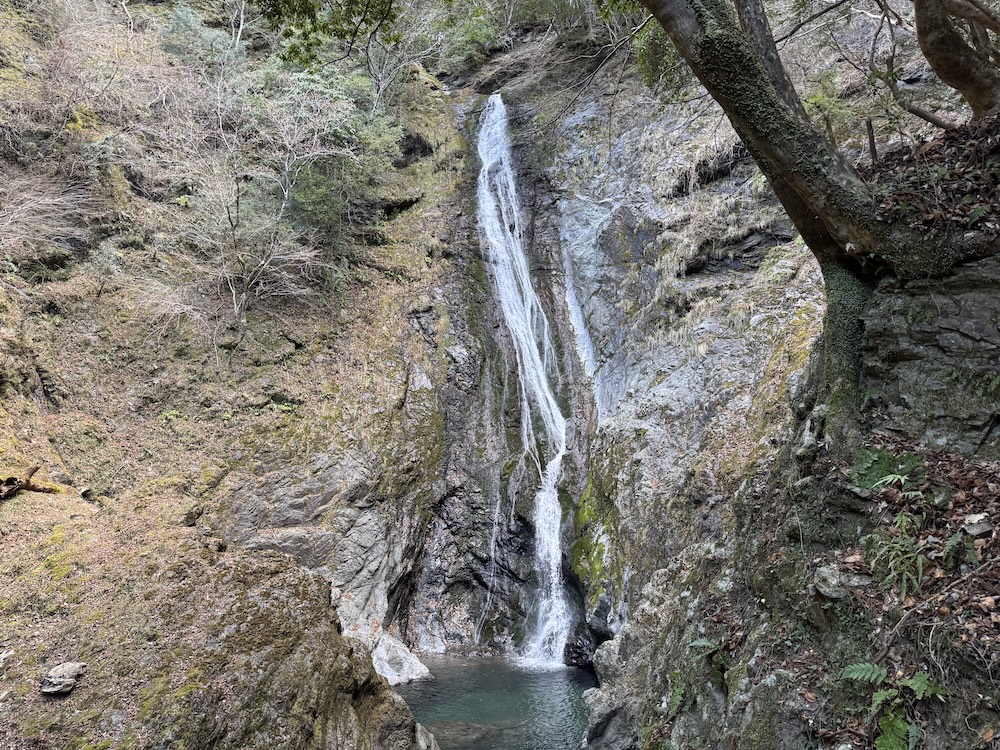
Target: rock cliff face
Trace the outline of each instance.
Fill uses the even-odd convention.
[[[725,571],[734,553],[732,497],[748,477],[765,471],[795,423],[789,399],[800,383],[822,316],[822,293],[816,264],[792,235],[761,180],[715,113],[701,113],[700,121],[689,107],[662,105],[641,86],[609,73],[597,75],[539,142],[535,132],[558,106],[549,100],[572,73],[552,38],[539,35],[485,69],[478,85],[488,93],[497,79],[514,115],[526,200],[532,213],[536,278],[549,281],[550,301],[560,323],[567,383],[578,416],[579,476],[566,484],[573,503],[564,526],[573,579],[579,580],[591,642],[613,638],[598,650],[595,664],[603,687],[589,697],[594,718],[588,739],[593,747],[638,747],[657,679],[664,655],[663,639],[678,616],[693,641],[700,634],[694,613],[712,593],[692,591],[681,582],[692,569],[710,567],[717,600],[733,587]],[[526,54],[548,60],[548,79],[535,68],[515,74],[512,61]],[[690,687],[686,696],[706,690],[724,726],[725,700],[710,683]],[[743,704],[761,706],[768,700],[763,687]],[[691,723],[690,732],[702,731],[709,719]]]
[[[1000,392],[1000,370],[997,356],[1000,345],[1000,313],[994,289],[1000,266],[995,258],[968,264],[944,280],[902,283],[891,280],[882,283],[866,316],[866,352],[865,373],[872,396],[876,420],[887,430],[919,438],[930,446],[994,459],[1000,456],[996,407]]]
[[[0,507],[5,589],[0,605],[4,623],[0,654],[0,739],[11,746],[44,748],[124,746],[374,748],[434,747],[387,684],[427,675],[409,649],[507,651],[524,623],[523,591],[531,584],[529,506],[519,488],[533,480],[509,461],[520,452],[514,368],[478,252],[474,205],[464,191],[476,178],[456,115],[474,105],[416,68],[401,87],[404,153],[381,189],[389,216],[371,248],[357,247],[353,277],[334,299],[252,315],[240,335],[208,335],[182,317],[165,326],[145,302],[148,265],[174,241],[169,232],[113,233],[86,257],[43,279],[0,286],[3,476],[41,464],[36,480],[58,491],[51,495],[21,494]],[[87,671],[71,693],[56,703],[36,691],[48,669],[68,661],[87,663]],[[147,217],[162,209],[160,197],[124,191],[123,206]]]
[[[464,139],[454,123],[456,107],[464,105],[421,71],[410,84],[409,137],[428,145],[426,156],[401,172],[396,189],[413,195],[412,206],[385,227],[390,242],[379,248],[379,258],[391,257],[408,281],[375,303],[381,318],[351,328],[365,355],[361,365],[372,378],[330,397],[336,408],[322,408],[294,430],[311,433],[289,460],[281,444],[255,451],[252,470],[229,479],[223,522],[226,538],[246,549],[282,551],[331,582],[333,601],[345,634],[370,648],[377,670],[394,684],[430,675],[408,648],[413,644],[426,651],[505,647],[518,614],[509,610],[521,592],[522,545],[515,546],[512,559],[493,565],[512,546],[494,539],[495,555],[489,553],[496,499],[502,496],[502,467],[511,451],[503,417],[509,367],[489,327],[492,313],[478,256],[474,223],[466,218],[461,189],[475,172],[467,165]],[[501,623],[482,639],[488,596]],[[358,301],[359,312],[372,308],[371,299]],[[412,257],[413,249],[427,247],[426,258]]]
[[[676,747],[791,748],[836,735],[850,722],[841,669],[874,658],[867,634],[880,631],[881,609],[853,604],[847,597],[877,597],[871,572],[890,588],[875,562],[860,575],[849,567],[865,555],[878,560],[877,540],[899,535],[899,521],[883,538],[870,481],[859,489],[861,469],[825,457],[821,426],[826,405],[816,403],[814,346],[821,330],[824,294],[818,269],[722,118],[708,107],[661,103],[621,72],[580,70],[581,49],[562,46],[550,35],[537,33],[486,65],[474,85],[485,94],[500,89],[512,110],[527,204],[533,214],[533,258],[560,327],[567,387],[577,419],[578,474],[569,473],[564,528],[569,578],[579,582],[586,630],[582,641],[601,642],[593,661],[602,687],[589,693],[589,747],[611,749]],[[966,266],[945,282],[882,282],[865,317],[865,385],[871,393],[862,416],[870,428],[985,459],[995,456],[997,315],[986,291],[999,270],[992,260]],[[933,723],[941,747],[962,747],[957,706],[948,706]],[[919,651],[893,650],[884,647],[906,675],[924,669]],[[951,678],[974,692],[990,681],[983,671]],[[523,59],[546,60],[545,66],[522,66]]]

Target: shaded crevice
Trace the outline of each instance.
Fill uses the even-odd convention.
[[[402,169],[412,164],[421,159],[433,155],[433,147],[430,142],[420,135],[420,134],[409,132],[404,134],[399,144],[400,152],[400,156],[393,161],[393,166],[397,169]]]
[[[668,197],[675,198],[688,196],[697,188],[717,181],[730,176],[735,168],[741,164],[750,163],[751,155],[747,148],[741,143],[737,143],[731,149],[717,153],[705,159],[700,160],[692,170],[686,172],[677,180]]]
[[[423,197],[423,193],[412,196],[408,196],[395,201],[384,203],[382,207],[385,221],[390,220],[401,213],[415,206]]]
[[[757,269],[771,248],[786,243],[792,239],[792,233],[786,230],[772,228],[767,230],[756,229],[748,232],[738,239],[723,245],[718,245],[713,241],[703,243],[695,257],[687,260],[683,273],[688,276],[701,273],[717,273],[728,270],[744,271]]]

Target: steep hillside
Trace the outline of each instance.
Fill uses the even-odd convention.
[[[455,243],[464,147],[447,93],[416,68],[405,76],[396,103],[404,128],[366,118],[343,75],[310,78],[270,57],[266,33],[247,28],[242,47],[183,8],[156,6],[104,9],[67,2],[25,10],[8,3],[3,8],[4,59],[4,274],[0,283],[3,343],[1,475],[15,477],[39,465],[33,480],[53,493],[21,492],[0,504],[4,589],[0,601],[0,743],[5,747],[423,747],[429,742],[372,664],[368,648],[381,644],[383,673],[414,668],[404,648],[384,631],[419,568],[429,509],[444,490],[445,426],[476,389],[481,344],[469,336],[467,314],[483,293],[466,271],[466,246]],[[41,695],[44,674],[62,662],[85,662],[87,670],[69,695]],[[471,380],[445,394],[455,367],[471,370]],[[281,171],[296,159],[314,171]]]

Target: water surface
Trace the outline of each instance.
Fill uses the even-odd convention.
[[[508,661],[496,659],[463,659],[455,657],[427,657],[422,659],[437,679],[397,687],[418,720],[434,734],[442,750],[578,750],[586,729],[587,719],[582,697],[583,689],[597,685],[593,673],[571,668],[547,671],[527,671]]]

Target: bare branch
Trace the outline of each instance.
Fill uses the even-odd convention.
[[[789,39],[806,26],[821,18],[831,12],[847,4],[851,0],[837,0],[832,5],[826,6],[795,25],[792,29],[778,37],[774,40],[777,45]]]
[[[944,0],[943,5],[945,11],[949,14],[978,24],[1000,34],[1000,16],[990,8],[975,0]]]
[[[911,102],[903,96],[898,86],[895,70],[895,53],[897,48],[894,25],[888,18],[888,13],[884,10],[878,31],[873,38],[869,58],[869,69],[874,76],[885,84],[893,98],[903,110],[935,126],[946,130],[958,127],[957,123],[945,117],[936,114]],[[887,24],[891,42],[890,49],[885,64],[885,70],[878,69],[874,61],[877,42],[884,24]]]
[[[576,102],[604,67],[621,49],[627,45],[654,19],[651,14],[647,16],[621,39],[613,45],[611,49],[592,72],[578,86],[575,94],[549,121],[539,126],[538,130],[544,130],[559,120]]]

